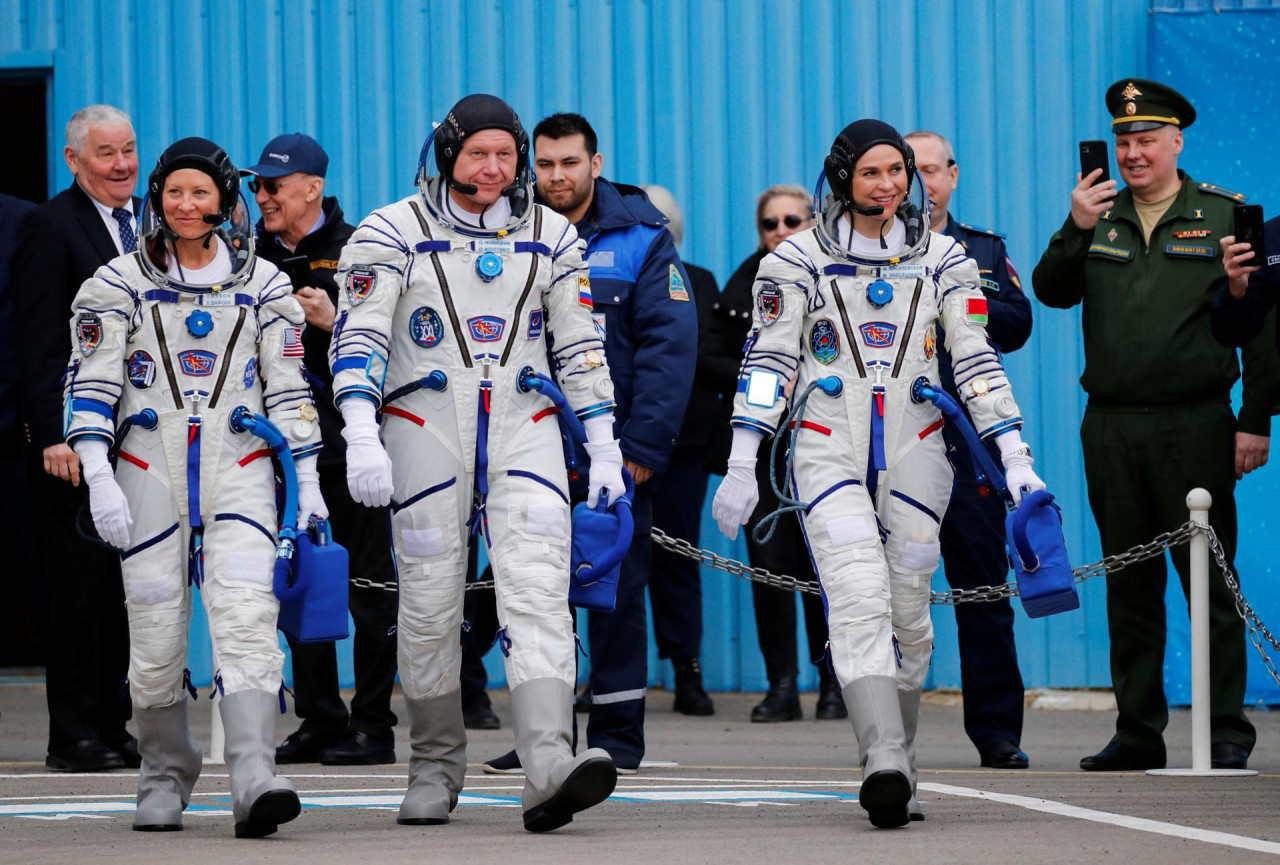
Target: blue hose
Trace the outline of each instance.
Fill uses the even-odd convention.
[[[922,377],[913,382],[911,396],[917,402],[930,401],[942,412],[948,423],[954,425],[964,438],[976,462],[979,486],[986,482],[994,489],[1009,510],[1014,509],[1013,499],[1002,472],[991,457],[968,418],[953,397],[931,383],[926,378]]]
[[[558,410],[560,417],[573,437],[579,442],[585,444],[587,439],[584,427],[569,405],[567,399],[552,380],[529,367],[525,367],[520,373],[517,385],[524,390],[536,390],[548,397]]]
[[[232,431],[238,433],[249,432],[261,439],[270,446],[275,453],[284,478],[285,494],[273,579],[274,590],[278,598],[286,600],[300,596],[306,591],[305,574],[300,571],[297,583],[290,585],[291,561],[296,543],[297,530],[295,526],[298,503],[298,484],[293,455],[286,439],[277,427],[262,415],[254,414],[246,407],[240,406],[232,410],[229,421]]]

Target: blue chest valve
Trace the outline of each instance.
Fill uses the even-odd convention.
[[[912,398],[916,403],[933,402],[947,419],[963,436],[975,461],[979,483],[988,482],[1006,504],[1006,542],[1024,612],[1031,618],[1042,617],[1079,608],[1080,604],[1062,530],[1061,512],[1050,493],[1043,490],[1024,495],[1019,506],[1014,506],[1003,475],[957,402],[943,390],[922,377],[912,384]]]
[[[491,252],[485,252],[476,259],[475,269],[477,274],[485,283],[490,282],[503,273],[503,261],[498,254]]]
[[[201,310],[195,310],[190,313],[186,320],[186,326],[189,332],[193,337],[200,338],[206,337],[213,330],[213,320],[211,315],[207,311]]]
[[[892,301],[893,297],[893,287],[891,283],[884,280],[878,279],[867,285],[867,293],[868,301],[877,309],[883,307]]]

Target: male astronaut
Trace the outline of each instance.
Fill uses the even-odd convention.
[[[802,523],[826,600],[830,635],[829,652],[856,733],[864,775],[858,800],[876,827],[897,827],[923,815],[914,799],[914,743],[921,689],[931,654],[930,581],[939,559],[939,528],[953,485],[941,435],[942,419],[933,404],[912,398],[912,384],[921,377],[938,384],[937,329],[941,325],[953,361],[957,388],[983,439],[996,438],[1016,497],[1025,489],[1042,488],[1019,432],[1022,421],[997,353],[985,339],[986,308],[975,265],[953,239],[929,232],[928,200],[915,172],[912,149],[893,128],[877,120],[859,120],[839,133],[823,166],[830,196],[817,198],[815,227],[791,236],[761,262],[754,289],[755,302],[732,420],[735,434],[728,472],[712,508],[723,531],[733,538],[756,504],[755,454],[761,436],[777,434],[784,414],[783,385],[797,374],[793,401],[820,379],[834,377],[843,388],[834,395],[813,389],[799,427],[789,431],[794,473],[790,494],[803,503]]]
[[[314,462],[321,443],[315,408],[301,368],[303,314],[283,273],[254,255],[252,232],[236,169],[222,149],[207,139],[187,137],[166,148],[150,176],[137,251],[115,258],[84,283],[72,305],[71,333],[75,347],[65,380],[66,438],[83,462],[94,523],[105,541],[120,549],[131,644],[129,679],[142,761],[134,829],[150,831],[178,830],[202,761],[188,733],[186,659],[192,583],[200,588],[210,623],[237,838],[266,836],[301,811],[290,781],[274,777],[275,730],[283,660],[275,632],[279,605],[271,587],[277,552],[277,508],[270,447],[231,423],[239,409],[266,416],[283,434],[297,462],[300,512],[279,517],[305,526],[308,515],[326,516]],[[107,448],[118,458],[113,472]]]
[[[612,434],[613,387],[590,312],[591,290],[577,234],[565,218],[533,202],[526,133],[512,107],[492,95],[474,94],[458,102],[424,145],[418,172],[419,191],[366,217],[344,250],[339,265],[339,311],[331,351],[335,398],[345,420],[349,483],[355,499],[368,506],[390,505],[400,588],[398,631],[399,669],[411,722],[410,781],[398,820],[402,824],[446,823],[464,782],[466,739],[459,691],[460,636],[468,532],[482,535],[495,569],[497,609],[519,753],[526,772],[523,825],[532,832],[555,829],[609,796],[616,782],[615,766],[603,749],[589,749],[575,758],[570,745],[575,644],[567,602],[570,543],[567,475],[556,411],[546,395],[527,385],[526,373],[554,374],[587,433],[593,504],[602,489],[612,498],[623,493],[622,456]],[[433,143],[438,176],[427,177],[427,152]]]

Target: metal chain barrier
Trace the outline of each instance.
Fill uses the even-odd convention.
[[[1220,542],[1211,526],[1203,524],[1195,524],[1197,529],[1205,533],[1223,578],[1232,594],[1237,612],[1245,623],[1249,640],[1257,650],[1267,671],[1276,682],[1280,685],[1280,675],[1272,659],[1268,654],[1263,644],[1263,639],[1278,651],[1280,644],[1261,620],[1242,594],[1237,579],[1227,564],[1225,553]]]

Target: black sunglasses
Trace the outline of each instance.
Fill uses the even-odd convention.
[[[804,217],[792,214],[784,217],[782,221],[787,228],[794,229],[798,228],[806,221]],[[766,232],[771,232],[776,230],[779,225],[779,220],[774,217],[766,217],[760,220],[760,227]]]
[[[273,179],[265,178],[260,178],[255,176],[248,181],[247,185],[251,192],[255,194],[261,189],[265,189],[268,195],[274,195],[278,193],[279,189],[301,179],[301,176],[282,182]]]

